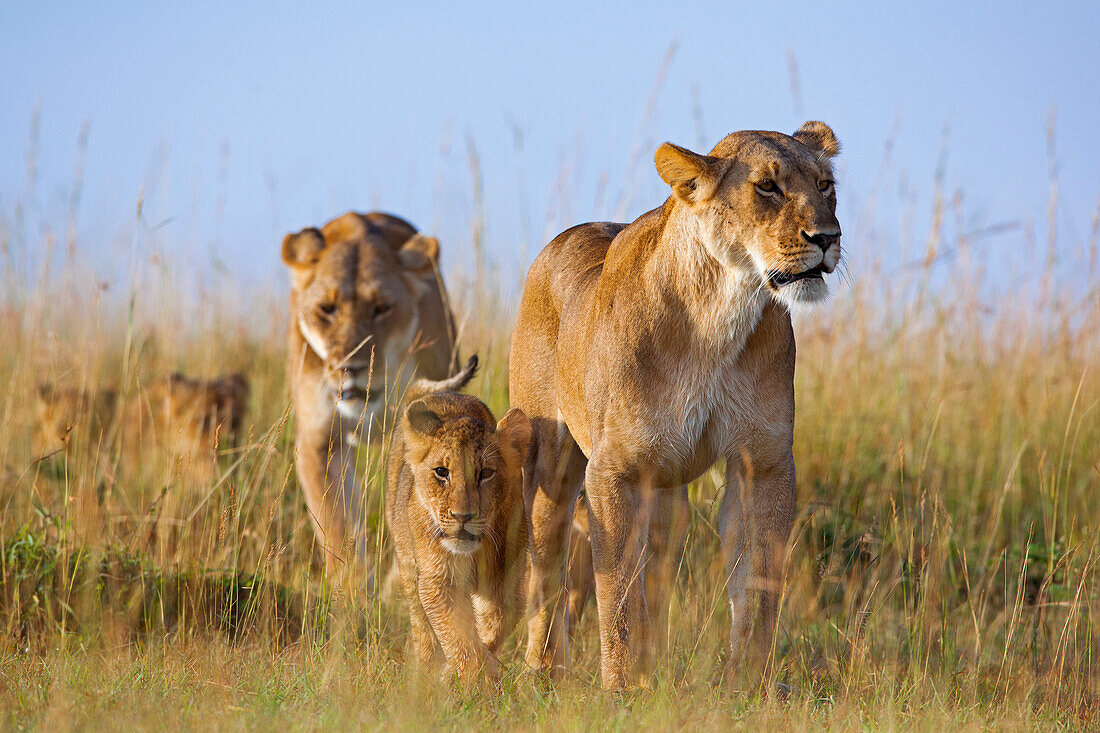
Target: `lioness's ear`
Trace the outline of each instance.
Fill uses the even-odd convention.
[[[364,216],[354,211],[349,211],[344,214],[326,223],[321,229],[322,236],[325,242],[332,244],[366,237],[370,231],[370,224]]]
[[[662,179],[671,187],[676,197],[688,204],[693,204],[708,200],[715,192],[719,179],[719,160],[708,156],[700,155],[682,147],[666,142],[659,147],[655,154],[655,162],[657,170]]]
[[[404,267],[417,274],[429,274],[438,266],[439,250],[439,241],[434,237],[417,233],[410,237],[402,246],[398,252],[399,259]]]
[[[498,423],[497,432],[500,439],[514,449],[518,455],[521,464],[526,461],[532,433],[529,419],[520,408],[511,408]]]
[[[836,156],[840,151],[840,144],[831,128],[823,122],[817,121],[807,121],[793,134],[794,138],[827,160]]]
[[[443,425],[441,418],[423,399],[418,399],[409,405],[406,410],[405,416],[409,430],[425,436],[434,436]]]
[[[325,241],[321,233],[318,229],[311,227],[297,233],[285,235],[282,246],[282,258],[285,265],[290,268],[295,287],[300,287],[309,276],[309,271],[316,264],[325,245]]]

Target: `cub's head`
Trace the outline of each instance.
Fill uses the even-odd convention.
[[[354,420],[380,417],[386,390],[396,388],[412,371],[411,357],[420,331],[418,298],[435,286],[440,243],[433,237],[421,235],[406,221],[380,214],[361,215],[351,212],[325,225],[323,229],[308,228],[285,237],[281,253],[292,279],[291,319],[323,366],[325,388],[342,415]]]
[[[55,448],[60,444],[67,442],[72,431],[83,426],[88,427],[94,433],[104,430],[109,420],[110,411],[116,400],[117,394],[114,390],[104,390],[91,394],[80,389],[44,383],[38,386],[35,392],[35,401],[38,418],[37,437],[41,448],[47,450]],[[90,439],[95,440],[94,434]]]
[[[194,439],[209,441],[216,437],[222,441],[236,442],[246,407],[249,391],[249,383],[244,375],[236,373],[212,380],[191,379],[179,373],[175,373],[153,383],[147,389],[146,398],[157,414],[165,420],[165,429],[172,433],[184,432]]]
[[[828,289],[823,276],[834,271],[840,259],[841,228],[835,214],[837,201],[831,160],[841,148],[832,130],[822,122],[807,122],[792,136],[770,131],[742,131],[728,135],[706,156],[665,142],[654,155],[657,171],[672,189],[675,203],[687,208],[711,254],[726,265],[751,268],[774,296],[789,306],[812,303],[825,299]]]
[[[413,401],[405,410],[403,426],[407,445],[406,460],[413,474],[416,499],[431,517],[432,529],[447,551],[456,554],[470,554],[476,551],[485,537],[498,544],[503,543],[507,517],[516,502],[522,502],[522,466],[526,457],[532,431],[528,419],[522,411],[514,407],[496,424],[488,408],[476,398],[451,392],[437,392]]]

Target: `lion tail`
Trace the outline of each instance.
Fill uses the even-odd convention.
[[[404,400],[406,404],[432,392],[441,391],[458,391],[467,385],[476,374],[479,363],[478,355],[474,354],[468,360],[461,370],[447,379],[439,380],[417,379],[411,383],[406,393]]]

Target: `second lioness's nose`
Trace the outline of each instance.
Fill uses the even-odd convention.
[[[803,230],[801,234],[802,239],[807,243],[815,245],[821,249],[823,253],[839,241],[841,234],[840,230],[819,231],[811,234]]]

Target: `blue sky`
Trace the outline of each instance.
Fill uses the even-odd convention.
[[[80,130],[90,124],[78,223],[81,251],[96,262],[130,250],[138,193],[144,191],[146,227],[167,222],[138,246],[174,250],[201,265],[216,257],[260,282],[282,282],[277,253],[281,235],[353,208],[384,207],[441,236],[448,265],[468,260],[474,204],[469,159],[471,145],[479,157],[488,248],[500,262],[522,266],[552,234],[573,223],[616,216],[636,217],[667,195],[652,166],[652,152],[663,139],[705,149],[736,128],[794,129],[806,118],[825,119],[844,142],[840,181],[842,223],[858,269],[878,257],[899,262],[924,244],[937,162],[944,159],[946,193],[962,202],[947,232],[1016,221],[1043,240],[1049,187],[1045,128],[1055,109],[1059,242],[1069,250],[1087,241],[1100,194],[1100,98],[1095,77],[1100,69],[1100,3],[607,3],[268,3],[8,2],[0,7],[0,212],[10,223],[18,204],[26,220],[26,248],[37,248],[41,223],[62,226],[71,194]],[[26,162],[34,109],[40,114],[35,185],[29,182]],[[990,240],[990,247],[1020,248],[1027,238],[1020,229]],[[670,45],[676,44],[658,95],[653,92]],[[790,58],[796,59],[799,98],[792,95]]]

